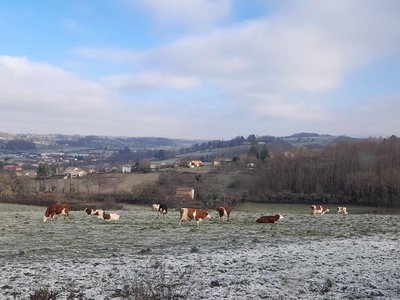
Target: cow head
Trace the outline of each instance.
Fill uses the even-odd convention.
[[[103,215],[104,211],[100,209],[96,210],[97,215],[96,213],[97,216],[98,214],[98,218],[101,219],[103,218]]]
[[[279,216],[278,221],[280,221],[284,219],[284,217],[280,214],[277,215]]]

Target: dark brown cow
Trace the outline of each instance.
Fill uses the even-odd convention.
[[[232,211],[232,208],[230,207],[219,207],[215,210],[219,213],[220,219],[221,220],[223,221],[228,220],[229,222],[230,215]]]
[[[52,221],[54,219],[56,215],[60,215],[60,214],[64,215],[64,219],[67,218],[69,218],[69,212],[70,208],[69,204],[56,204],[48,206],[45,212],[43,219],[44,222],[46,222],[49,217]]]
[[[279,221],[285,218],[282,215],[278,214],[277,215],[269,216],[262,216],[256,220],[256,222],[261,223],[274,223]]]
[[[197,226],[199,226],[200,221],[201,221],[206,218],[211,218],[211,217],[208,211],[200,209],[192,208],[180,208],[180,218],[179,225],[181,225],[184,221],[191,220],[195,219],[197,222]]]

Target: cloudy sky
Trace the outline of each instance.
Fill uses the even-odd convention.
[[[400,1],[337,0],[333,1],[239,0],[126,0],[12,1],[0,1],[0,131],[11,133],[50,133],[121,136],[155,136],[177,138],[225,139],[248,134],[281,136],[301,132],[311,132],[362,137],[400,135]]]

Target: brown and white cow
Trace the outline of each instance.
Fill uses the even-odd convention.
[[[267,216],[262,216],[255,221],[258,223],[274,223],[284,219],[284,217],[282,215],[278,214],[277,215]]]
[[[348,214],[347,209],[346,207],[337,207],[337,213],[340,214],[346,215]]]
[[[102,210],[98,210],[98,218],[103,220],[110,221],[119,220],[120,216],[118,214],[114,213],[107,213]]]
[[[229,222],[230,215],[232,211],[232,208],[230,207],[219,207],[215,210],[219,213],[220,219],[221,220],[223,221],[228,220]]]
[[[165,217],[168,211],[168,208],[166,204],[153,204],[152,206],[153,210],[158,211],[160,216],[163,217]]]
[[[329,212],[329,210],[328,206],[324,205],[311,205],[311,214],[314,215],[318,215],[316,214],[323,215],[324,215],[324,214]]]
[[[197,226],[199,226],[200,221],[201,221],[206,218],[211,218],[210,214],[208,211],[200,209],[192,208],[180,208],[180,218],[179,225],[180,225],[185,221],[189,220],[193,220],[193,219],[197,221]]]
[[[69,204],[55,204],[48,206],[44,214],[43,221],[46,222],[49,217],[52,221],[56,216],[57,215],[64,215],[64,219],[67,218],[69,218],[69,212],[70,208]]]
[[[86,208],[84,211],[89,215],[99,215],[99,213],[97,209],[91,208]]]

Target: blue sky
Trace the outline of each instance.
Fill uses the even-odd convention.
[[[50,133],[125,136],[158,136],[176,138],[226,139],[248,134],[281,136],[299,132],[312,132],[362,137],[400,135],[400,1],[374,1],[350,0],[328,1],[151,0],[43,1],[0,1],[0,131],[12,133]]]

